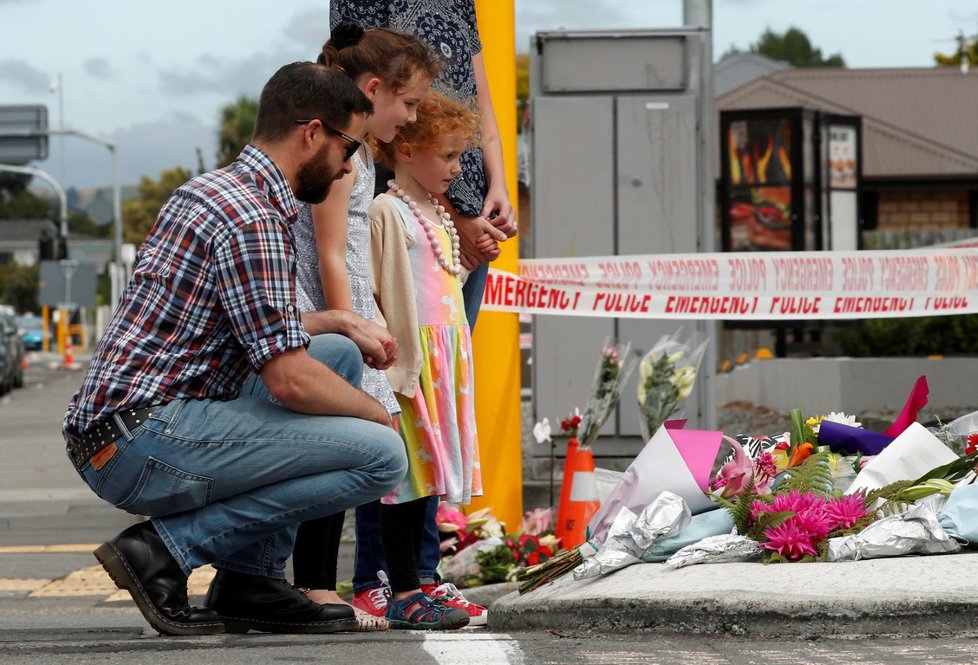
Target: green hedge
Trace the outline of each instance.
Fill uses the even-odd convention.
[[[895,357],[938,355],[978,355],[978,314],[934,317],[882,319],[866,320],[855,326],[834,331],[833,337],[843,355],[858,357]]]

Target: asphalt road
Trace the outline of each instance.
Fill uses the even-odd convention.
[[[81,380],[81,371],[59,369],[57,358],[35,356],[26,376],[27,386],[0,399],[0,660],[5,665],[25,663],[124,663],[128,664],[298,662],[439,664],[444,663],[486,663],[597,664],[656,663],[666,665],[821,663],[873,663],[892,665],[907,663],[974,663],[974,636],[950,639],[804,640],[759,640],[691,635],[603,634],[592,632],[538,631],[499,633],[489,628],[464,629],[450,634],[399,632],[318,636],[233,635],[186,638],[159,637],[146,623],[125,594],[117,592],[91,556],[91,549],[137,519],[101,502],[81,482],[64,455],[59,426],[64,407]],[[206,569],[192,577],[191,593],[198,595],[206,588]],[[349,569],[341,566],[340,579],[348,579]],[[346,543],[343,550],[352,557],[352,544]]]

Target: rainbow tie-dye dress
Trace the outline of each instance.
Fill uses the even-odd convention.
[[[384,499],[383,503],[401,503],[436,494],[447,502],[467,504],[472,496],[481,496],[482,486],[474,404],[474,385],[470,331],[465,316],[460,280],[448,272],[439,264],[425,230],[403,202],[391,196],[410,235],[417,239],[408,249],[414,284],[422,359],[418,388],[412,398],[396,393],[401,410],[399,426],[409,457],[409,471],[402,483]],[[438,224],[431,224],[445,257],[453,256],[449,233]]]

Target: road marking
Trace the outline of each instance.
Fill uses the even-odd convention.
[[[20,578],[0,578],[0,594],[25,594],[27,598],[49,598],[91,596],[101,596],[104,602],[131,601],[129,593],[118,589],[100,565],[96,565],[72,571],[61,577],[54,579]],[[192,596],[197,595],[205,595],[216,573],[215,569],[208,565],[194,570],[188,581],[188,594]],[[0,553],[74,552],[81,551],[90,551],[94,546],[47,546],[8,548],[0,548]]]
[[[524,661],[523,654],[517,641],[506,634],[478,635],[464,629],[447,633],[428,632],[424,634],[423,648],[437,663],[452,664],[464,662],[474,665],[522,665]],[[480,642],[477,646],[473,644],[474,640]]]
[[[69,553],[90,552],[96,549],[100,545],[94,544],[78,544],[76,545],[32,545],[4,546],[0,547],[0,554],[42,553]]]

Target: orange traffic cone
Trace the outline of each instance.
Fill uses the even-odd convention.
[[[587,526],[599,507],[594,478],[594,462],[590,447],[580,448],[577,438],[571,438],[568,445],[564,468],[564,475],[558,512],[556,535],[561,538],[563,548],[572,548],[584,543]]]
[[[73,353],[73,344],[71,335],[67,335],[66,337],[64,357],[64,367],[68,369],[72,368],[74,364]]]

